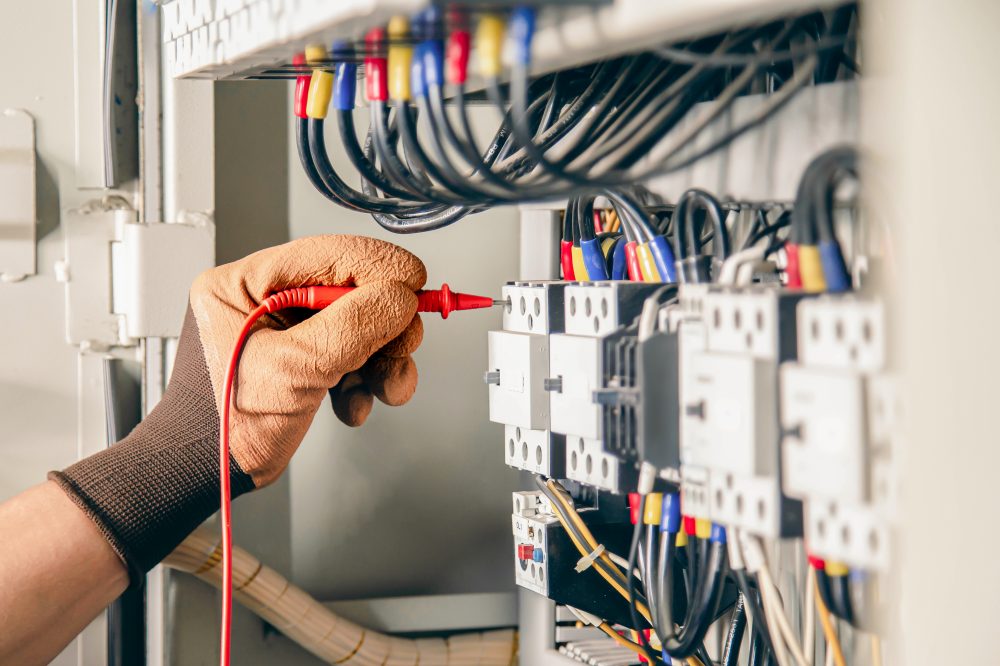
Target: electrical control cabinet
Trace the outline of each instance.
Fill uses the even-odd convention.
[[[894,381],[887,372],[885,320],[882,302],[874,299],[851,296],[826,296],[800,303],[797,310],[800,334],[798,362],[784,364],[781,369],[784,483],[787,493],[805,502],[805,534],[812,554],[853,567],[876,571],[887,571],[890,549],[889,529],[894,491],[891,469],[893,446],[897,431]]]

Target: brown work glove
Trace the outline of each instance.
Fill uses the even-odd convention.
[[[426,271],[419,259],[393,244],[369,238],[331,235],[294,241],[205,272],[194,283],[170,382],[161,402],[131,434],[116,445],[50,476],[97,524],[137,580],[219,507],[218,448],[224,374],[238,333],[247,315],[272,293],[293,287],[316,285],[354,285],[358,288],[321,311],[289,310],[260,318],[244,349],[237,372],[230,426],[231,440],[230,470],[233,497],[273,482],[287,466],[329,389],[336,416],[351,427],[362,424],[372,409],[373,396],[390,405],[404,404],[414,393],[418,374],[410,356],[423,338],[414,291],[424,286]]]

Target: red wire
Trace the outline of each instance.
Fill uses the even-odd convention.
[[[222,525],[222,603],[220,647],[220,666],[230,666],[230,655],[232,612],[232,555],[231,500],[229,457],[230,447],[230,416],[232,395],[235,377],[241,353],[254,323],[263,315],[269,311],[269,298],[246,318],[234,345],[224,379],[223,398],[220,433],[219,462],[220,490],[220,513]]]

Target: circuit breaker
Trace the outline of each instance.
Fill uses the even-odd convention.
[[[641,312],[645,298],[663,286],[654,284],[619,282],[570,283],[564,291],[565,333],[552,335],[550,342],[550,363],[548,384],[552,430],[566,436],[566,477],[612,492],[620,492],[634,483],[637,473],[634,432],[636,428],[634,406],[628,396],[635,395],[635,371],[614,362],[619,343],[630,345],[635,332],[621,331],[631,325]],[[625,423],[631,435],[624,438],[611,425]],[[629,352],[634,366],[634,348]]]
[[[898,429],[895,383],[888,371],[884,306],[876,299],[854,296],[826,296],[800,303],[797,314],[800,333],[798,362],[784,364],[781,369],[784,482],[787,493],[805,502],[805,531],[811,554],[850,566],[875,571],[887,571],[890,551],[889,529],[894,491],[891,469],[894,440]]]
[[[764,286],[740,288],[717,287],[710,290],[698,289],[689,294],[685,285],[680,291],[691,316],[681,324],[682,368],[681,404],[684,513],[744,529],[751,533],[768,537],[792,536],[800,531],[801,506],[782,492],[778,388],[778,363],[796,358],[795,306],[804,295]]]
[[[563,293],[565,282],[513,282],[503,286],[503,330],[488,332],[488,367],[484,377],[488,385],[490,420],[504,425],[504,461],[510,467],[548,476],[559,476],[564,473],[566,456],[563,434],[553,434],[550,424],[550,399],[546,388],[550,359],[550,333],[563,331]]]

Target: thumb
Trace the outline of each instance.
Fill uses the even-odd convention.
[[[280,341],[276,348],[294,356],[286,367],[298,367],[313,376],[308,384],[317,388],[328,388],[337,383],[344,374],[358,369],[376,352],[403,332],[411,322],[417,310],[417,297],[408,286],[393,280],[363,284],[304,321],[278,334]]]

